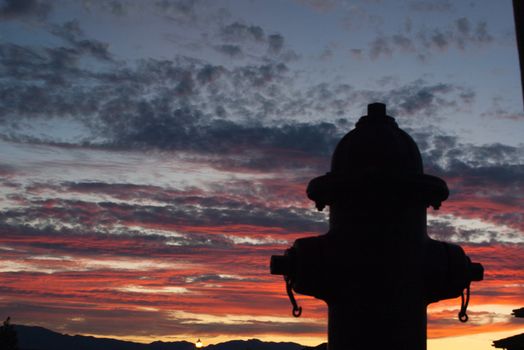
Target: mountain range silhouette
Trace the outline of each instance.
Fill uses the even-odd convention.
[[[108,350],[195,350],[195,344],[186,341],[168,342],[157,341],[147,344],[139,343],[108,338],[100,338],[89,336],[61,334],[42,327],[34,326],[14,325],[18,338],[19,350],[97,350],[101,349]],[[243,340],[235,340],[207,346],[202,349],[209,350],[288,350],[319,349],[322,347],[309,348],[297,343],[289,342],[264,342],[257,339]]]

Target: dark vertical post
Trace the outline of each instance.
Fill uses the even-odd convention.
[[[524,16],[524,7],[520,0],[513,0],[513,7],[515,26],[516,38],[518,50],[520,67],[521,84],[521,88],[523,96],[523,104],[524,102],[524,22],[523,24]]]

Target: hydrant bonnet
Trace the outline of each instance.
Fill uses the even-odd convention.
[[[386,115],[385,105],[381,103],[373,103],[368,106],[368,116],[362,116],[356,124],[356,128],[347,133],[338,144],[332,158],[331,171],[325,175],[316,178],[311,181],[307,190],[308,197],[316,202],[318,210],[322,210],[325,205],[331,205],[341,201],[362,203],[362,198],[369,198],[372,192],[388,193],[391,200],[423,202],[427,206],[440,207],[441,202],[448,198],[449,191],[445,182],[437,177],[429,175],[423,173],[423,163],[418,147],[412,138],[405,132],[399,128],[394,118]]]

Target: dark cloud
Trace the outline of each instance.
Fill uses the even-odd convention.
[[[499,95],[492,98],[491,105],[481,116],[491,119],[496,118],[509,120],[517,122],[523,120],[524,120],[524,113],[520,110],[520,107],[508,102],[504,97]]]
[[[4,224],[0,225],[0,231],[3,237],[2,242],[9,245],[25,247],[30,246],[37,252],[46,252],[53,255],[78,255],[95,259],[97,255],[112,256],[123,258],[148,258],[153,256],[159,258],[175,254],[191,256],[213,251],[217,252],[225,249],[229,250],[233,249],[232,241],[223,236],[196,232],[192,232],[186,236],[182,237],[153,234],[144,234],[145,225],[142,230],[132,229],[123,229],[117,230],[111,229],[107,220],[102,221],[98,227],[91,227],[87,225],[75,225],[73,229],[50,224],[30,225],[16,224],[16,218],[9,213],[2,215],[3,219],[9,217],[14,224],[10,225]],[[65,216],[62,223],[70,224]],[[135,250],[135,246],[141,246],[140,250]],[[21,237],[25,237],[25,241],[19,241]],[[34,219],[34,213],[32,218],[26,216],[27,219]],[[61,270],[60,266],[55,269]],[[55,215],[54,220],[58,219]]]
[[[106,1],[83,1],[82,4],[84,10],[91,13],[96,11],[100,11],[107,14],[109,13],[115,16],[122,17],[126,15],[132,11],[139,8],[138,4],[141,3],[131,0],[108,0]],[[154,6],[158,8],[158,4]]]
[[[46,18],[52,8],[51,3],[47,1],[41,0],[0,0],[0,19],[11,19],[29,17],[35,17],[41,19]]]
[[[137,114],[133,115],[132,124],[128,128],[111,127],[112,146],[119,148],[151,148],[207,152],[226,154],[235,150],[240,154],[267,149],[276,149],[295,150],[317,155],[326,155],[331,151],[335,142],[339,135],[336,127],[329,123],[317,123],[313,124],[303,123],[290,124],[279,126],[266,126],[255,123],[251,125],[241,124],[225,120],[215,120],[202,125],[205,118],[199,112],[186,109],[178,109],[167,115],[154,115],[154,110],[147,105],[138,108]]]
[[[312,8],[320,12],[325,12],[334,9],[336,6],[336,0],[297,0],[297,2],[304,5]]]
[[[453,4],[448,0],[441,0],[425,1],[413,0],[408,2],[409,9],[414,11],[421,12],[449,12],[453,10]]]
[[[399,86],[395,86],[385,91],[354,90],[350,92],[353,100],[375,101],[382,101],[388,105],[389,112],[394,116],[434,116],[444,109],[458,109],[462,106],[469,103],[473,100],[475,95],[472,90],[452,84],[446,83],[441,83],[431,84],[421,79]]]
[[[97,74],[83,68],[82,57],[92,57],[102,62],[111,63],[112,58],[105,44],[97,41],[84,39],[83,34],[76,21],[72,21],[59,26],[51,26],[51,32],[67,42],[69,46],[45,47],[32,47],[22,46],[6,43],[0,45],[0,73],[7,79],[0,82],[0,93],[3,101],[0,105],[0,112],[4,120],[18,115],[30,116],[41,115],[56,116],[75,115],[82,110],[92,112],[98,98],[97,93],[84,88],[85,80],[91,78]],[[12,118],[13,122],[17,123],[16,118]]]
[[[457,85],[446,83],[438,83],[432,84],[420,79],[402,85],[392,84],[394,86],[381,90],[361,90],[347,84],[320,84],[310,87],[297,105],[302,109],[298,113],[306,114],[313,109],[315,112],[339,118],[346,115],[348,109],[361,101],[363,110],[369,101],[381,101],[387,104],[389,113],[394,116],[412,116],[422,118],[426,116],[434,116],[446,109],[454,110],[472,102],[475,96],[472,90]],[[348,130],[346,125],[343,130]]]
[[[18,172],[16,168],[8,164],[2,163],[0,163],[0,177],[5,178],[9,178],[15,176]]]
[[[111,0],[109,1],[104,3],[103,5],[107,6],[112,14],[119,16],[127,14],[127,8],[124,2],[119,0]]]
[[[225,274],[201,274],[203,275],[191,276],[186,276],[185,279],[186,283],[205,282],[215,282],[234,281],[238,281],[240,280],[246,282],[260,282],[260,279],[252,278],[243,278],[238,276]]]
[[[400,48],[402,51],[406,52],[413,51],[414,49],[414,44],[412,40],[408,37],[404,35],[400,34],[397,34],[392,36],[392,42],[395,46]]]
[[[112,61],[112,56],[108,49],[109,45],[100,41],[91,39],[85,39],[83,31],[81,29],[77,20],[73,20],[65,23],[62,25],[56,25],[51,28],[51,33],[65,40],[79,55],[88,54],[98,59],[103,60]]]
[[[428,227],[428,231],[433,239],[462,243],[476,243],[491,244],[517,242],[522,234],[517,230],[510,232],[503,232],[495,226],[487,227],[480,229],[460,227],[451,219],[447,222],[446,219],[440,219],[440,221],[430,221]],[[486,222],[493,222],[492,218],[483,217]],[[477,215],[481,214],[483,210],[478,210]],[[512,218],[517,220],[517,217]],[[498,222],[502,224],[504,222]]]
[[[418,79],[417,81],[397,89],[392,89],[385,99],[391,105],[399,107],[394,107],[392,113],[399,115],[411,115],[424,114],[428,115],[435,114],[436,111],[442,108],[452,106],[458,103],[456,100],[447,98],[452,92],[458,88],[450,84],[437,84],[429,85]]]
[[[127,204],[102,201],[98,203],[60,199],[33,200],[26,209],[3,211],[2,218],[20,226],[24,223],[32,223],[43,229],[54,227],[58,230],[69,227],[75,227],[79,229],[104,233],[110,232],[113,226],[134,223],[147,227],[162,226],[174,228],[176,226],[183,231],[183,227],[193,227],[198,232],[200,227],[226,225],[251,225],[265,227],[279,227],[288,232],[294,232],[324,229],[323,215],[309,210],[309,208],[295,207],[292,203],[282,208],[269,208],[272,196],[268,195],[265,202],[255,198],[245,197],[228,197],[220,193],[200,195],[195,195],[190,192],[186,196],[182,193],[177,195],[168,190],[154,194],[147,194],[137,191],[122,195],[118,185],[107,185],[108,189],[103,192],[100,188],[104,186],[99,185],[90,192],[83,190],[82,193],[103,193],[113,194],[116,199],[144,201],[151,199],[163,201],[165,205]],[[301,192],[302,201],[307,201],[304,192]],[[74,191],[79,186],[73,186],[70,191]],[[242,188],[244,192],[250,188]],[[280,192],[275,191],[275,196]]]
[[[254,65],[249,65],[243,66],[232,71],[232,75],[233,79],[239,83],[246,81],[250,83],[254,87],[261,87],[265,86],[270,83],[274,82],[283,78],[285,74],[288,70],[287,66],[283,63],[268,63],[270,64]]]
[[[477,327],[489,325],[500,324],[507,327],[510,320],[510,316],[494,312],[480,311],[468,311],[470,323],[470,327],[474,328]],[[441,326],[452,327],[457,323],[456,315],[458,310],[458,306],[456,310],[446,310],[435,313],[429,313],[428,318],[428,324],[435,327]],[[504,295],[503,291],[500,296]]]
[[[215,66],[208,64],[204,66],[196,73],[197,79],[200,83],[211,83],[215,81],[221,77],[222,75],[226,73],[226,70],[221,66]]]
[[[273,56],[278,56],[285,61],[297,60],[298,56],[293,50],[284,50],[285,39],[281,34],[277,33],[267,35],[261,26],[249,25],[238,22],[234,22],[232,23],[221,27],[219,34],[220,39],[223,41],[223,44],[214,46],[216,50],[232,57],[240,57],[243,51],[244,51],[240,44],[250,46],[252,43],[261,47],[263,46],[267,48],[266,52]]]
[[[369,49],[369,55],[371,59],[376,59],[382,57],[380,56],[389,57],[393,54],[393,49],[392,44],[390,38],[382,37],[376,37],[371,43]]]
[[[467,36],[470,34],[470,23],[468,19],[464,17],[457,19],[456,22],[455,21],[459,33],[462,35]]]
[[[243,56],[242,47],[238,45],[224,44],[225,45],[221,45],[215,46],[215,49],[219,52],[224,54],[232,58],[236,58],[241,57]]]
[[[274,89],[274,84],[280,84],[288,68],[283,64],[246,65],[230,70],[209,64],[181,63],[166,61],[145,60],[139,63],[136,69],[115,70],[109,73],[91,73],[78,68],[77,55],[68,51],[35,51],[12,45],[4,45],[0,51],[4,71],[14,79],[0,86],[3,98],[0,106],[4,120],[18,123],[18,117],[77,116],[95,132],[111,139],[108,145],[115,147],[145,147],[209,151],[222,151],[243,144],[246,149],[256,148],[256,144],[279,147],[278,142],[282,142],[284,147],[292,144],[287,137],[296,131],[307,131],[309,125],[270,127],[257,122],[250,125],[224,120],[215,120],[213,114],[225,115],[230,114],[237,115],[254,114],[249,108],[257,108],[260,116],[276,113],[276,96],[269,99],[256,101],[265,89]],[[60,28],[60,35],[68,39],[80,31],[74,22]],[[81,75],[96,83],[89,88],[75,82]],[[142,96],[145,91],[150,91],[151,99],[147,100]],[[211,103],[209,108],[199,107],[204,103]],[[208,102],[204,100],[203,95],[212,96]],[[276,141],[276,145],[271,145],[272,140]],[[229,90],[223,91],[225,85]]]
[[[420,134],[415,132],[414,136],[422,147],[424,158],[432,169],[436,171],[446,172],[449,177],[459,177],[467,174],[473,177],[475,173],[481,175],[491,173],[491,181],[495,181],[500,185],[511,185],[514,181],[519,180],[519,174],[522,170],[522,147],[509,146],[497,143],[493,144],[479,145],[481,146],[460,143],[457,137],[445,135]],[[504,170],[506,174],[497,173],[497,169]],[[486,185],[481,183],[475,182],[474,185]]]
[[[235,161],[249,161],[252,166],[278,166],[288,163],[290,152],[298,151],[313,157],[329,155],[341,134],[349,130],[347,123],[329,122],[274,122],[288,117],[325,115],[328,119],[341,120],[351,106],[361,103],[363,107],[370,100],[386,101],[394,115],[424,116],[437,114],[445,108],[452,110],[472,101],[474,94],[470,90],[450,84],[429,84],[422,80],[384,90],[360,90],[346,84],[320,84],[301,90],[294,89],[290,83],[291,77],[287,65],[278,62],[256,65],[241,65],[230,69],[200,61],[178,57],[174,60],[141,60],[134,66],[116,67],[101,73],[94,73],[79,67],[77,54],[63,48],[59,51],[37,50],[11,45],[0,46],[0,67],[11,79],[0,84],[1,101],[0,110],[7,124],[14,125],[22,118],[36,117],[45,119],[49,116],[74,118],[85,125],[98,141],[91,146],[125,149],[147,149],[178,150],[239,156]],[[60,27],[60,35],[66,38],[77,35],[80,30],[74,22]],[[17,128],[3,136],[12,140],[29,140],[23,133],[23,129]],[[90,81],[88,85],[78,83],[79,76]],[[270,154],[278,149],[282,162]],[[82,144],[89,145],[87,137]],[[48,139],[39,142],[54,142]]]
[[[471,23],[467,18],[463,17],[456,20],[453,27],[447,30],[435,29],[432,31],[420,31],[418,34],[418,38],[422,46],[429,50],[433,48],[443,51],[447,50],[452,47],[455,47],[461,50],[464,50],[473,46],[478,47],[489,44],[493,41],[493,37],[488,31],[486,22],[480,21],[475,24]]]
[[[284,45],[284,38],[282,35],[278,34],[272,34],[268,36],[268,45],[270,52],[277,54],[281,51]]]
[[[199,6],[203,3],[199,0],[154,0],[146,2],[134,0],[107,0],[105,1],[84,1],[83,4],[85,10],[90,12],[99,11],[121,17],[134,13],[153,10],[156,15],[160,16],[169,21],[176,22],[180,24],[186,24],[202,20],[205,16],[202,15],[206,9],[212,8],[217,11],[216,15],[221,12],[225,12],[224,9],[216,10],[211,4],[205,4],[205,6]]]
[[[167,204],[158,206],[144,205],[128,205],[103,202],[90,204],[77,201],[59,201],[51,206],[46,202],[34,202],[35,207],[28,211],[5,212],[6,217],[17,222],[31,222],[37,219],[45,223],[61,222],[95,228],[100,224],[111,225],[118,223],[134,222],[146,227],[155,224],[168,227],[193,226],[198,231],[198,226],[215,225],[254,225],[262,227],[282,227],[291,232],[311,230],[322,232],[324,226],[323,217],[314,215],[309,211],[296,207],[296,203],[307,202],[302,192],[293,195],[281,193],[284,184],[247,182],[227,183],[211,192],[204,193],[190,189],[183,191],[150,186],[141,186],[128,184],[82,183],[64,183],[55,192],[110,195],[116,199],[128,201],[155,201]],[[442,209],[446,212],[448,207],[459,217],[475,219],[481,217],[486,222],[511,228],[499,230],[495,225],[482,230],[453,227],[453,221],[440,221],[432,224],[432,233],[437,237],[467,242],[474,241],[518,241],[524,214],[521,209],[524,172],[520,148],[498,144],[478,146],[460,143],[456,137],[415,133],[414,135],[421,148],[427,172],[441,177],[450,182],[451,196]],[[289,133],[283,134],[283,140],[270,140],[267,144],[276,144],[287,150],[298,145],[285,145],[284,139],[297,140],[302,134],[305,150],[310,142],[317,142],[319,136],[313,133],[309,142],[306,136],[308,132],[296,131],[296,138]],[[194,236],[193,240],[180,239],[179,245],[197,245],[210,241],[208,236]],[[247,133],[247,139],[263,140],[263,129],[255,133]],[[271,205],[280,198],[288,198],[292,201],[280,208]],[[304,188],[309,177],[296,183]],[[267,164],[260,163],[255,166],[260,169],[267,168]],[[40,194],[41,190],[27,188],[32,192]],[[230,243],[216,241],[217,246]],[[268,165],[274,167],[274,156]],[[267,193],[264,198],[259,198],[259,193]],[[258,149],[263,149],[266,145],[258,144]],[[322,171],[321,167],[315,171]]]
[[[263,147],[288,148],[316,154],[324,154],[330,150],[338,131],[333,124],[302,123],[267,126],[259,121],[248,123],[213,118],[212,111],[198,108],[194,104],[199,102],[203,93],[215,95],[216,103],[213,111],[222,110],[221,114],[231,113],[241,115],[248,111],[238,102],[258,98],[260,92],[272,88],[273,84],[279,83],[288,70],[284,64],[247,65],[230,70],[208,64],[202,65],[179,66],[170,61],[156,61],[148,60],[139,65],[136,71],[122,70],[109,75],[99,75],[100,86],[90,91],[81,87],[69,89],[29,86],[10,86],[5,88],[4,95],[13,97],[5,100],[3,107],[6,115],[18,113],[24,115],[44,114],[61,115],[92,115],[96,113],[98,117],[87,121],[97,133],[111,140],[108,145],[121,148],[151,148],[220,152],[239,148],[248,151]],[[278,95],[264,101],[254,101],[254,105],[259,104],[261,115],[275,115],[279,107]],[[219,89],[221,83],[231,81],[236,88],[245,87],[226,97]],[[149,100],[144,100],[141,93],[150,88],[157,93]],[[33,69],[38,65],[28,62],[27,66]],[[314,143],[307,140],[318,140]],[[236,94],[236,99],[230,100]],[[32,102],[24,103],[26,99]]]
[[[55,95],[50,91],[42,87],[32,86],[21,86],[17,87],[0,87],[0,95],[5,102],[0,108],[5,120],[13,113],[17,111],[25,116],[33,116],[43,114],[47,112],[57,116],[63,116],[73,112],[76,108],[71,100],[67,101],[62,101],[59,96]],[[13,121],[16,125],[17,121]]]
[[[234,22],[230,24],[221,28],[220,34],[224,40],[232,42],[239,42],[247,40],[250,41],[257,41],[261,42],[266,40],[266,36],[264,30],[259,26],[252,25],[248,25],[238,22]]]
[[[489,33],[486,22],[480,20],[476,23],[472,23],[465,17],[461,17],[456,20],[446,28],[422,28],[417,31],[414,31],[410,22],[403,32],[389,35],[380,35],[371,41],[367,49],[369,57],[374,60],[384,57],[390,57],[394,54],[399,53],[405,53],[414,54],[423,61],[428,59],[436,52],[443,52],[453,48],[464,50],[476,47],[481,47],[489,44],[493,42],[493,36]]]
[[[458,216],[466,218],[481,218],[496,225],[504,225],[507,229],[501,230],[490,227],[491,232],[466,231],[468,230],[456,231],[451,227],[444,227],[439,231],[444,235],[454,236],[463,239],[476,236],[489,241],[500,241],[503,230],[504,240],[513,241],[518,240],[524,227],[523,222],[524,214],[522,210],[524,182],[524,169],[522,157],[522,147],[514,147],[500,144],[476,145],[462,143],[455,137],[442,135],[426,134],[422,135],[415,132],[413,135],[422,151],[426,172],[439,176],[449,182],[450,192],[450,199],[444,204],[443,209],[450,208],[451,212]]]
[[[78,183],[63,183],[58,185],[36,184],[24,187],[27,199],[23,207],[1,211],[2,222],[8,222],[13,232],[20,230],[25,235],[60,235],[65,234],[96,235],[104,237],[115,235],[127,239],[141,236],[140,230],[125,227],[137,226],[184,233],[181,237],[152,233],[148,234],[146,240],[161,243],[170,242],[181,247],[202,246],[228,247],[234,243],[229,236],[235,236],[239,233],[226,228],[249,224],[253,228],[239,236],[251,236],[258,240],[245,244],[274,245],[274,241],[264,241],[262,231],[271,232],[276,226],[280,229],[271,235],[278,235],[315,230],[325,231],[324,214],[312,211],[313,205],[304,194],[308,178],[264,181],[230,181],[218,184],[205,191],[195,188],[180,190],[155,186],[96,182]],[[87,195],[97,201],[62,199],[65,194]],[[215,227],[215,233],[206,233],[209,227]]]
[[[358,59],[362,59],[363,55],[363,51],[362,49],[358,49],[352,48],[354,49],[350,49],[350,52],[352,56]],[[373,47],[373,44],[372,45]]]
[[[155,6],[159,9],[161,14],[165,15],[172,19],[177,20],[195,20],[196,14],[195,8],[200,1],[194,0],[159,0],[155,2]]]
[[[363,6],[361,4],[353,6],[342,6],[340,12],[342,14],[341,21],[344,26],[351,31],[355,30],[356,31],[360,30],[362,27],[366,26],[371,25],[371,27],[377,29],[382,27],[384,23],[383,10],[381,7],[376,7],[375,9],[371,9],[367,6]],[[368,2],[370,4],[374,2],[378,4],[380,3],[380,0],[364,0],[364,2]]]
[[[293,86],[293,78],[286,64],[277,61],[256,65],[240,65],[230,68],[184,57],[176,57],[172,60],[141,60],[132,65],[109,65],[108,69],[96,73],[80,66],[78,48],[35,49],[5,44],[0,46],[0,70],[6,78],[0,84],[0,109],[4,124],[11,127],[4,130],[4,138],[21,141],[56,142],[52,139],[35,140],[24,133],[23,118],[70,118],[86,126],[91,134],[82,140],[82,145],[120,149],[145,149],[178,150],[206,154],[222,154],[224,164],[257,167],[277,167],[287,164],[297,164],[298,155],[291,152],[299,152],[311,162],[330,154],[342,133],[348,131],[347,121],[343,122],[348,109],[360,104],[364,108],[367,101],[378,100],[388,104],[391,114],[424,117],[428,115],[439,115],[442,111],[459,109],[473,101],[475,94],[470,89],[447,83],[430,83],[420,80],[382,90],[362,90],[346,84],[333,84],[323,83],[301,89]],[[54,28],[55,34],[72,43],[79,42],[82,32],[75,21]],[[332,122],[297,122],[292,120],[297,116],[315,118],[320,114]],[[279,157],[273,156],[277,149]]]

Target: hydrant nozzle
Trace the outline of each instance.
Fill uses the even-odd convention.
[[[286,275],[286,276],[290,275],[291,271],[291,259],[289,256],[285,255],[282,256],[274,255],[272,257],[271,255],[270,268],[270,273],[274,275]]]

